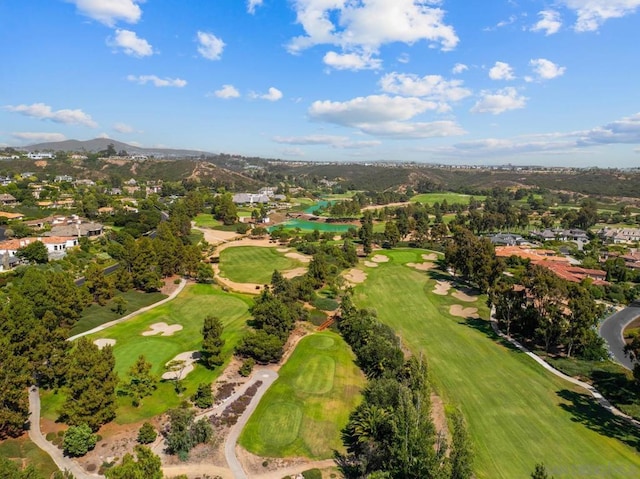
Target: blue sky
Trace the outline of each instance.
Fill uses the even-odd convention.
[[[351,161],[409,161],[458,164],[525,164],[571,166],[632,167],[640,165],[640,65],[640,0],[287,0],[0,0],[0,145],[20,146],[40,142],[105,136],[144,147],[190,148],[216,152],[293,160]]]

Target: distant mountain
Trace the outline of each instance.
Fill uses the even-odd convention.
[[[109,144],[113,144],[115,150],[119,152],[125,150],[129,154],[140,154],[148,156],[176,158],[177,157],[195,157],[203,155],[211,155],[211,153],[197,150],[157,148],[143,148],[131,145],[115,140],[107,138],[97,138],[85,141],[73,140],[68,140],[57,142],[51,142],[35,144],[20,148],[25,151],[64,151],[93,153],[106,150]]]

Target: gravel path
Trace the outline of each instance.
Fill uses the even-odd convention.
[[[607,343],[609,349],[616,361],[626,368],[632,370],[634,365],[631,360],[624,352],[625,342],[623,336],[624,328],[635,319],[640,316],[640,304],[636,303],[614,314],[606,319],[601,325],[599,329],[600,334]]]

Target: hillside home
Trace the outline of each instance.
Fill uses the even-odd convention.
[[[4,217],[8,219],[9,220],[21,220],[25,217],[22,213],[12,212],[8,212],[0,211],[0,217]]]
[[[599,230],[598,235],[606,242],[616,244],[620,244],[631,243],[640,241],[640,229],[636,228],[607,228],[609,227]]]
[[[18,202],[16,198],[12,195],[7,193],[2,193],[4,194],[0,194],[0,204],[4,206],[9,206],[16,205]]]
[[[0,254],[8,254],[11,256],[15,256],[17,251],[37,241],[41,242],[45,245],[50,256],[54,256],[58,257],[65,254],[67,249],[78,246],[78,239],[74,237],[28,237],[24,238],[7,240],[0,242]]]

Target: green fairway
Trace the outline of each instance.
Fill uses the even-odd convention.
[[[392,326],[414,353],[425,352],[434,384],[446,403],[460,407],[468,422],[476,456],[476,473],[478,478],[526,478],[532,472],[536,463],[543,462],[556,479],[586,477],[621,478],[640,477],[640,432],[605,411],[584,391],[550,374],[524,354],[502,343],[485,320],[456,318],[448,313],[451,304],[478,308],[482,318],[489,317],[484,296],[474,302],[461,302],[450,295],[440,296],[433,293],[435,272],[420,272],[403,265],[408,262],[421,262],[421,250],[399,250],[383,253],[390,257],[390,261],[365,270],[369,279],[355,288],[355,301],[361,307],[376,308],[380,320]]]
[[[425,193],[414,196],[409,200],[412,202],[418,202],[431,205],[437,202],[441,204],[445,200],[449,205],[456,204],[468,204],[472,195],[463,194],[448,192],[441,193]],[[474,198],[480,201],[484,200],[486,196],[477,195],[473,195]]]
[[[225,358],[229,359],[245,328],[250,300],[240,295],[226,293],[215,286],[199,284],[189,286],[174,300],[132,319],[89,337],[92,341],[101,338],[115,339],[114,353],[116,360],[116,370],[121,380],[125,380],[127,371],[141,353],[153,366],[152,372],[160,377],[166,371],[164,365],[181,352],[199,350],[202,340],[201,330],[204,317],[211,314],[220,318],[224,325],[223,337],[226,341],[223,351]],[[199,383],[212,381],[224,370],[224,365],[212,371],[196,364],[195,370],[186,376],[182,383],[187,389],[180,398],[174,391],[174,383],[170,381],[162,381],[153,395],[144,399],[141,407],[133,408],[129,397],[120,397],[116,421],[122,424],[134,422],[149,418],[162,413],[168,409],[176,406],[195,391]],[[43,393],[43,416],[55,419],[63,399],[61,394]],[[170,336],[143,336],[142,332],[149,330],[151,325],[160,322],[183,325],[183,329]]]
[[[280,370],[278,379],[265,394],[242,433],[239,443],[252,453],[268,457],[296,457],[301,456],[317,459],[332,458],[332,449],[342,450],[340,431],[347,423],[349,413],[353,410],[360,400],[360,390],[364,385],[364,378],[356,365],[350,349],[336,332],[324,331],[303,338],[290,358]]]
[[[225,249],[220,254],[220,270],[222,275],[232,281],[240,283],[251,283],[266,284],[270,282],[273,271],[276,270],[283,271],[293,269],[303,265],[300,261],[286,257],[284,253],[277,251],[277,248],[269,248],[250,246],[242,246]]]
[[[214,218],[211,214],[201,213],[194,218],[194,222],[197,227],[204,228],[215,228],[221,226],[222,223]]]

